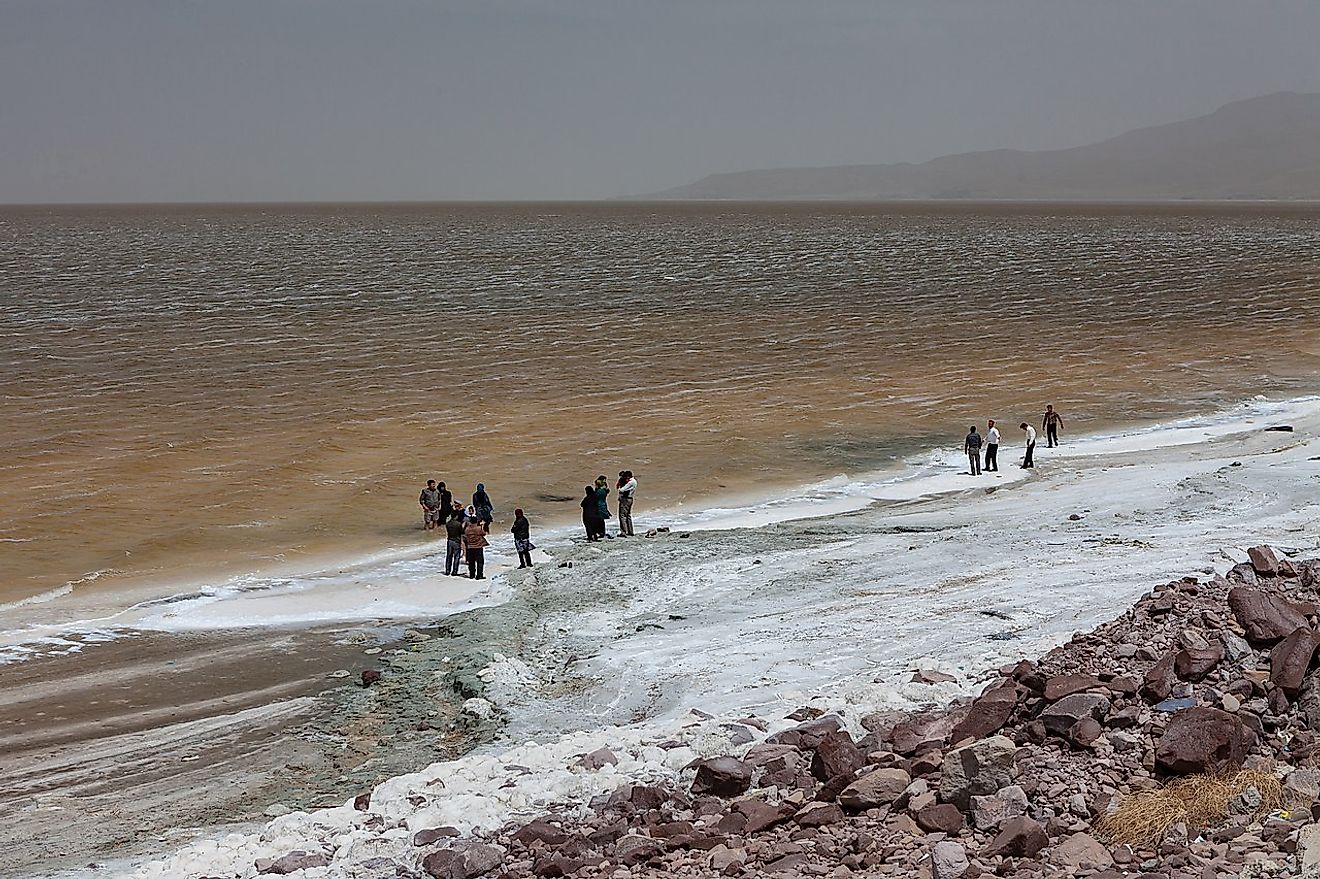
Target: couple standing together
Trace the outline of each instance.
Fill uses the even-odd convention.
[[[982,474],[981,452],[984,439],[984,472],[998,472],[997,456],[1001,436],[994,419],[989,419],[987,433],[983,438],[975,426],[971,426],[964,443],[964,450],[969,459],[969,475],[978,475]],[[1052,405],[1047,405],[1042,422],[1042,427],[1046,432],[1048,448],[1058,447],[1058,433],[1063,421]],[[1026,422],[1022,422],[1019,426],[1026,436],[1025,455],[1021,466],[1025,469],[1034,468],[1034,453],[1036,442],[1036,430]]]
[[[606,537],[606,522],[611,516],[608,504],[609,487],[607,478],[600,474],[593,485],[586,486],[581,504],[584,527],[588,541],[594,542]],[[619,537],[634,536],[632,514],[633,502],[638,483],[631,470],[620,471],[616,485],[618,495]]]

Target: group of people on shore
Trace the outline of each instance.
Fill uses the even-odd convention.
[[[445,482],[429,479],[417,499],[423,514],[423,528],[428,531],[444,528],[447,538],[445,575],[460,576],[461,567],[466,564],[469,579],[485,579],[484,570],[485,553],[495,508],[483,482],[478,484],[467,507],[454,499]],[[600,474],[593,485],[586,486],[581,506],[586,539],[593,542],[609,536],[606,531],[606,521],[611,518],[608,500],[610,480]],[[633,501],[639,483],[631,470],[620,471],[615,487],[617,493],[618,537],[634,537],[632,513]],[[516,508],[511,530],[521,569],[534,567],[530,552],[535,548],[530,535],[530,522],[521,508]]]
[[[989,419],[986,435],[980,434],[976,426],[971,426],[964,442],[964,451],[969,457],[969,475],[979,476],[984,472],[998,472],[997,457],[1001,436],[994,419]],[[1048,448],[1059,446],[1058,433],[1064,421],[1052,405],[1047,405],[1042,421],[1042,429],[1046,435]],[[1037,434],[1033,426],[1024,421],[1018,426],[1025,434],[1025,452],[1021,467],[1025,469],[1033,468]]]

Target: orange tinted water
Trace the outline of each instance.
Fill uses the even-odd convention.
[[[573,515],[584,482],[629,467],[642,478],[639,509],[730,490],[768,489],[877,466],[938,442],[960,443],[966,425],[992,415],[1013,426],[1054,402],[1072,432],[1214,408],[1251,395],[1314,393],[1320,365],[1320,212],[1305,208],[742,205],[618,205],[216,207],[0,209],[0,602],[14,601],[102,571],[94,589],[150,578],[197,579],[332,553],[349,554],[417,541],[417,492],[426,476],[444,478],[464,496],[485,480],[503,519],[519,504],[538,522]]]

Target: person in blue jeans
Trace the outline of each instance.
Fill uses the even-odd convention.
[[[463,561],[463,537],[465,525],[465,517],[461,503],[454,502],[450,511],[450,515],[445,521],[445,525],[447,540],[445,570],[446,575],[456,576],[460,574],[460,567]]]

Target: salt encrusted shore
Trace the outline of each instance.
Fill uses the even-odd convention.
[[[483,877],[833,876],[970,877],[1137,876],[1178,878],[1296,876],[1320,860],[1320,829],[1310,811],[1320,805],[1320,676],[1315,670],[1320,559],[1298,560],[1262,546],[1224,576],[1189,577],[1158,586],[1121,616],[1030,661],[1004,666],[978,697],[956,699],[946,710],[858,714],[806,705],[784,717],[745,717],[734,721],[695,716],[670,740],[656,743],[621,728],[611,748],[588,748],[599,739],[567,737],[554,747],[527,745],[499,758],[511,788],[527,777],[553,775],[564,799],[535,817],[468,834],[442,822],[467,795],[464,777],[441,766],[390,781],[326,815],[287,815],[264,830],[265,848],[285,851],[215,876]],[[1134,800],[1178,778],[1231,777],[1222,813],[1198,820],[1173,814],[1165,831],[1127,845],[1113,838],[1131,830]],[[941,674],[918,670],[915,683],[939,685]],[[1135,801],[1149,812],[1160,800]]]

